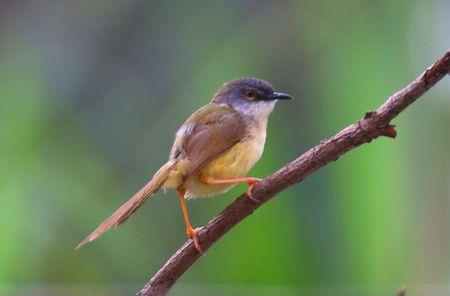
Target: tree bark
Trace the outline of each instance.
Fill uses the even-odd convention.
[[[420,97],[441,79],[450,72],[450,50],[408,85],[388,98],[377,110],[366,112],[363,118],[348,126],[332,137],[322,141],[299,157],[256,185],[253,191],[253,197],[260,201],[255,203],[244,194],[239,197],[208,223],[199,234],[199,240],[203,250],[207,250],[219,239],[232,228],[281,191],[292,185],[300,182],[317,170],[331,162],[336,160],[345,153],[363,144],[368,143],[381,136],[395,138],[396,134],[395,126],[390,124],[393,119],[412,103]],[[165,295],[175,283],[202,255],[196,251],[193,242],[189,240],[183,244],[151,279],[137,295],[146,296]]]

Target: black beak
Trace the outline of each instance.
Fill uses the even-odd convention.
[[[293,97],[287,94],[279,92],[274,92],[271,97],[271,100],[290,100],[294,99]]]

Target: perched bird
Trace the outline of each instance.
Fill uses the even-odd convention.
[[[176,133],[174,143],[167,162],[155,174],[151,180],[78,245],[77,249],[83,245],[92,241],[111,228],[116,227],[126,221],[146,200],[160,189],[166,190],[172,188],[178,192],[186,227],[187,236],[194,241],[196,249],[201,252],[201,248],[197,235],[199,228],[194,229],[190,223],[185,199],[211,196],[226,192],[238,183],[248,183],[247,196],[252,199],[252,190],[255,184],[262,179],[245,176],[262,155],[266,138],[266,130],[268,118],[278,100],[293,99],[290,95],[274,91],[272,85],[263,80],[255,78],[238,78],[222,85],[214,95],[210,103],[193,113],[180,128]]]

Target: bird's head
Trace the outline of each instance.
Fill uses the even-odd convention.
[[[226,104],[242,114],[250,117],[263,119],[268,117],[273,110],[275,103],[279,100],[293,99],[293,97],[285,93],[275,92],[271,84],[263,80],[256,78],[240,78],[224,83],[214,95],[212,102],[220,104]]]

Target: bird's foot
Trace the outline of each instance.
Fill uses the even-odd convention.
[[[200,245],[198,237],[198,233],[202,230],[202,227],[193,229],[192,227],[191,227],[187,229],[187,234],[188,238],[192,240],[196,249],[199,253],[204,254],[202,251],[201,245]]]
[[[255,178],[251,177],[252,178],[247,178],[247,182],[249,186],[247,190],[246,191],[246,195],[253,201],[259,203],[260,201],[253,197],[252,191],[257,182],[259,182],[263,180],[259,178]]]

